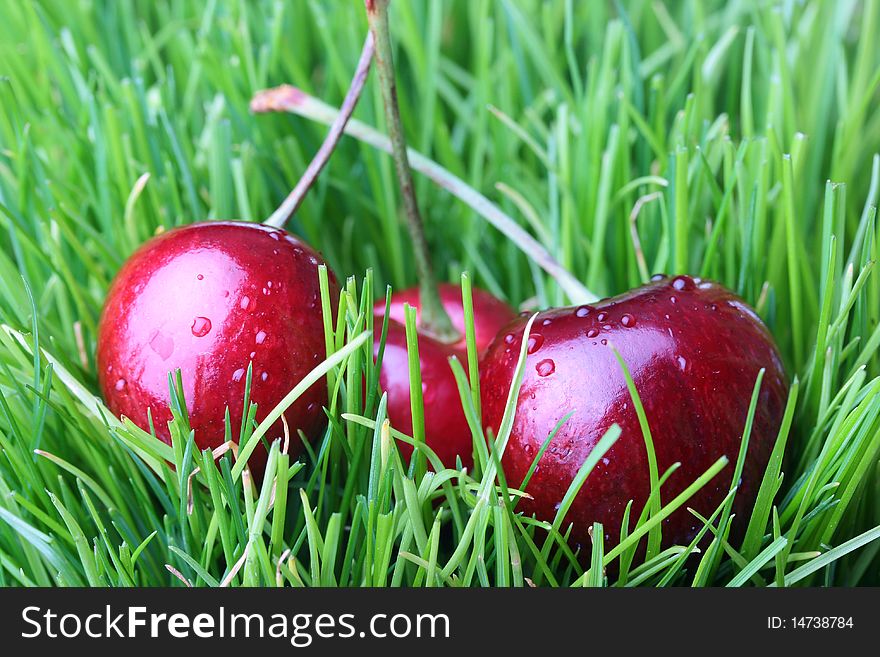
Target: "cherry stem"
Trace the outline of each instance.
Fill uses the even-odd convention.
[[[397,177],[404,203],[406,222],[411,240],[418,273],[420,293],[420,329],[438,339],[451,342],[460,338],[442,304],[425,237],[424,228],[417,201],[398,104],[388,18],[388,0],[365,0],[369,28],[376,45],[376,61],[387,125]]]
[[[287,197],[265,222],[266,225],[282,228],[297,210],[327,163],[344,131],[347,124],[357,105],[367,78],[375,50],[373,33],[369,32],[365,39],[359,60],[348,91],[345,97],[339,113],[329,130],[325,139],[294,188]]]

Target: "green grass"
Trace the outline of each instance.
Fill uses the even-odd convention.
[[[495,203],[589,289],[606,296],[636,286],[656,271],[689,272],[718,279],[752,303],[775,335],[794,384],[780,433],[743,541],[728,541],[734,492],[702,525],[700,544],[659,549],[661,520],[722,469],[736,469],[738,454],[720,460],[680,496],[626,509],[636,529],[608,545],[596,540],[586,555],[573,554],[561,516],[549,523],[517,513],[520,482],[507,481],[497,464],[510,430],[512,403],[498,436],[481,435],[478,394],[466,383],[477,362],[452,363],[474,435],[476,466],[466,473],[441,467],[416,430],[415,441],[389,426],[369,343],[373,298],[415,282],[391,160],[368,144],[345,138],[289,227],[323,252],[345,284],[336,323],[324,304],[328,359],[311,377],[329,385],[328,430],[295,461],[273,444],[265,481],[251,481],[240,460],[197,451],[178,394],[171,447],[112,417],[96,398],[95,329],[107,285],[126,256],[159,228],[218,218],[265,219],[290,190],[324,136],[324,125],[291,115],[252,115],[247,108],[254,91],[289,82],[336,106],[344,95],[367,27],[361,1],[0,2],[0,376],[0,585],[304,585],[453,586],[880,585],[880,280],[877,275],[880,104],[880,2],[720,2],[461,0],[391,3],[403,118],[410,145]],[[423,176],[416,183],[437,272],[442,279],[475,284],[528,309],[568,302],[565,286],[471,208]],[[229,428],[241,456],[253,449],[283,404],[266,421]],[[384,131],[379,92],[372,78],[354,116]],[[416,444],[413,465],[401,462],[394,439]],[[564,501],[587,485],[596,449]],[[612,429],[599,445],[606,450],[618,436]],[[661,488],[669,472],[651,472]]]

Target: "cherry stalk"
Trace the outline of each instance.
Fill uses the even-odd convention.
[[[442,303],[425,238],[423,224],[416,197],[398,103],[388,19],[388,0],[365,0],[369,28],[376,45],[376,63],[396,173],[404,203],[406,222],[411,239],[418,272],[421,310],[419,326],[424,332],[442,341],[451,343],[457,341],[460,337]]]

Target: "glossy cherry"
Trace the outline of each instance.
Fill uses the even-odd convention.
[[[553,438],[526,488],[534,499],[524,499],[518,508],[550,522],[582,463],[612,423],[618,423],[623,433],[588,477],[564,521],[573,524],[573,541],[590,551],[588,531],[594,521],[602,522],[608,546],[619,542],[622,517],[628,501],[632,498],[635,518],[647,502],[650,488],[646,447],[623,372],[612,351],[612,343],[627,363],[646,413],[661,475],[676,462],[681,464],[660,490],[663,503],[670,501],[724,454],[731,463],[685,504],[708,517],[727,495],[755,382],[761,367],[765,370],[743,473],[733,510],[741,520],[748,517],[779,428],[787,395],[787,380],[773,338],[754,311],[746,303],[718,284],[682,275],[674,278],[655,277],[651,283],[591,306],[552,309],[539,314],[531,328],[527,358],[513,429],[502,460],[509,485],[518,487],[547,437],[568,413],[574,413]],[[497,434],[527,319],[522,317],[502,331],[485,354],[481,364],[483,423]],[[687,544],[700,528],[697,519],[682,507],[671,515],[662,526],[664,545]]]
[[[455,354],[467,370],[467,350],[464,335],[464,314],[460,287],[452,284],[440,284],[439,289],[441,301],[454,327],[462,337],[454,343],[445,343],[420,332],[418,340],[425,416],[425,430],[426,442],[447,467],[454,467],[458,455],[466,466],[472,465],[472,436],[463,411],[457,385],[448,361]],[[406,303],[419,309],[419,289],[413,288],[393,293],[389,310],[389,324],[380,376],[380,388],[388,393],[387,413],[393,427],[408,435],[412,435],[412,419],[404,308]],[[477,351],[482,353],[500,329],[514,317],[515,313],[507,304],[485,291],[473,288],[474,325]],[[374,307],[376,325],[374,347],[374,355],[378,354],[382,318],[385,312],[385,300],[380,300]],[[412,448],[404,443],[398,443],[405,458],[411,456]]]
[[[283,230],[245,222],[205,222],[172,229],[148,241],[129,258],[118,273],[107,296],[99,327],[97,360],[100,386],[109,409],[149,431],[148,408],[158,437],[169,443],[169,372],[180,368],[190,421],[199,449],[218,447],[224,440],[225,412],[229,410],[235,440],[241,423],[247,371],[252,366],[251,400],[258,404],[258,420],[266,415],[312,369],[325,358],[317,266],[323,262],[318,253]],[[327,402],[327,387],[319,382],[303,394],[285,414],[291,432],[290,451],[294,456],[302,448],[296,433],[297,429],[312,437],[324,423],[322,407]],[[249,463],[259,469],[266,453],[259,448]],[[283,435],[283,426],[279,421],[266,437],[270,440]],[[337,293],[336,279],[330,274],[332,293]]]

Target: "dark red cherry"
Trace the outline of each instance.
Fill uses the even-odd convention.
[[[464,334],[464,315],[460,287],[452,284],[440,284],[439,291],[442,303],[455,329],[463,336],[457,342],[449,344],[420,333],[418,339],[425,417],[426,442],[437,454],[445,466],[454,467],[457,455],[467,467],[472,464],[472,436],[463,411],[457,385],[448,361],[451,356],[456,355],[467,371],[467,352]],[[418,287],[393,293],[389,310],[389,324],[380,378],[380,386],[388,395],[388,417],[395,428],[408,435],[412,435],[412,423],[409,374],[406,339],[404,304],[420,308]],[[514,317],[515,313],[510,307],[487,292],[474,288],[473,293],[474,324],[477,351],[482,353],[500,329]],[[375,331],[374,353],[378,354],[382,320],[385,310],[385,300],[380,300],[374,306],[376,326]],[[403,455],[408,459],[413,450],[407,444],[399,443]]]
[[[553,309],[540,313],[532,326],[529,349],[513,429],[502,460],[509,485],[519,486],[544,442],[564,415],[574,413],[551,441],[526,489],[534,499],[524,499],[519,508],[550,522],[578,470],[606,430],[615,422],[623,429],[620,437],[590,474],[564,521],[573,524],[573,540],[589,550],[588,530],[594,521],[602,522],[609,544],[618,543],[622,516],[629,500],[633,500],[633,516],[637,517],[649,495],[649,472],[645,443],[621,367],[611,349],[612,343],[627,363],[646,413],[661,475],[676,462],[681,464],[661,489],[662,502],[668,502],[725,454],[731,463],[685,504],[707,517],[718,507],[729,489],[753,388],[760,369],[765,370],[745,464],[734,508],[740,520],[748,518],[781,421],[787,394],[787,380],[773,338],[754,311],[743,301],[718,284],[683,276],[661,279],[595,305]],[[487,350],[481,364],[483,420],[487,428],[498,431],[527,319],[521,318],[507,327]],[[662,524],[663,545],[687,544],[699,530],[697,519],[682,507]]]
[[[317,267],[324,262],[316,251],[282,230],[244,222],[206,222],[173,229],[146,242],[124,264],[110,288],[99,325],[97,358],[100,386],[109,409],[149,431],[148,412],[150,408],[157,436],[169,443],[169,372],[180,368],[190,421],[199,449],[218,447],[224,440],[224,416],[228,407],[235,440],[241,423],[247,371],[252,366],[251,400],[259,405],[257,420],[267,415],[302,378],[326,357]],[[321,382],[308,389],[285,414],[291,433],[290,449],[293,456],[301,450],[297,429],[313,437],[324,423],[322,406],[327,403],[327,387]],[[260,469],[266,451],[258,448],[250,463]],[[266,437],[270,440],[283,435],[283,426],[279,421]],[[337,282],[330,272],[331,293],[338,294]]]

